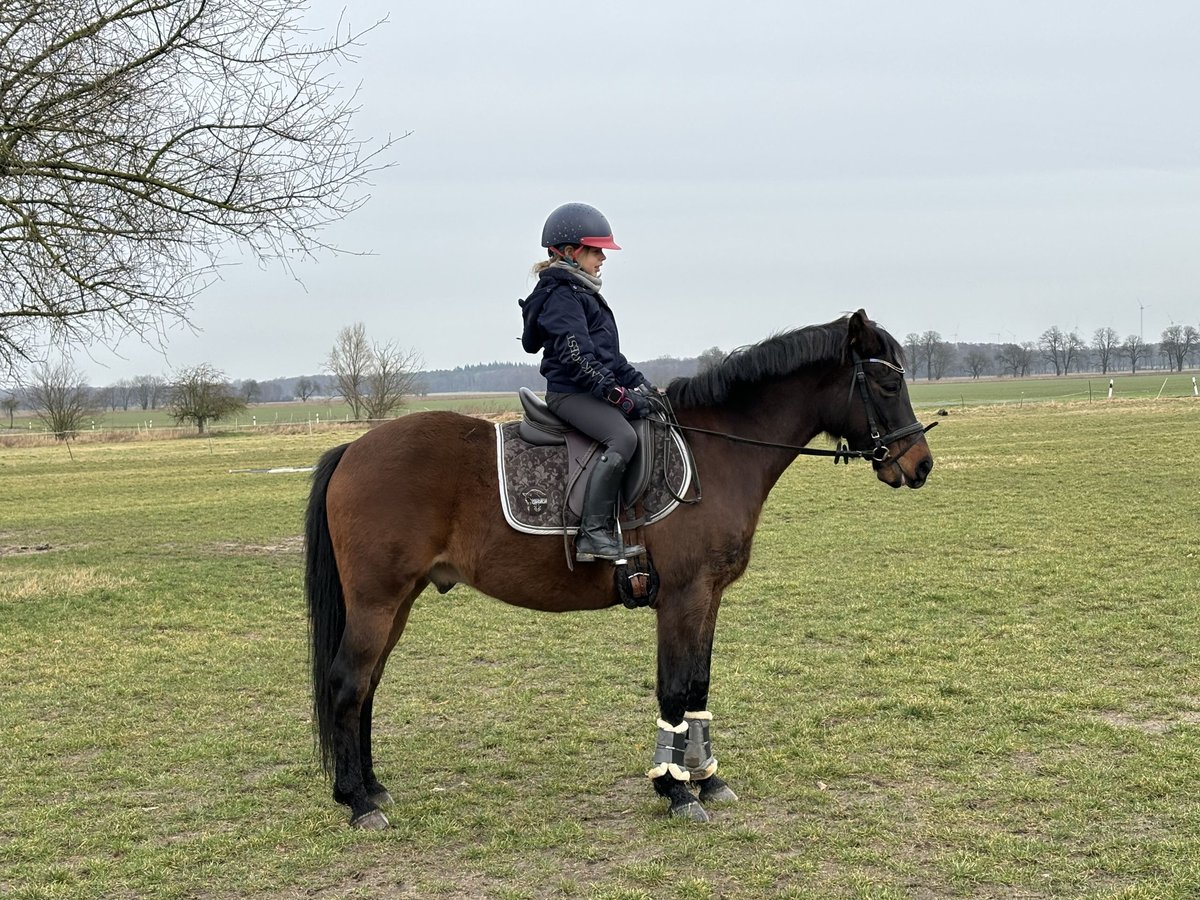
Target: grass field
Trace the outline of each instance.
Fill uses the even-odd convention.
[[[317,771],[311,745],[299,531],[308,480],[302,475],[231,475],[229,469],[311,464],[322,450],[359,432],[229,433],[206,439],[0,448],[0,897],[23,898],[573,897],[612,900],[687,898],[1180,898],[1200,896],[1200,495],[1195,453],[1200,403],[1177,399],[949,407],[931,438],[937,466],[922,491],[887,491],[867,469],[801,459],[785,474],[764,512],[749,573],[725,596],[714,654],[714,739],[723,774],[743,797],[703,827],[668,821],[644,776],[654,740],[653,614],[644,610],[551,616],[522,612],[460,588],[421,597],[378,695],[376,729],[380,774],[397,800],[386,834],[352,832]]]

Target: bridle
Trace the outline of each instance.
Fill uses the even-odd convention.
[[[904,377],[906,369],[886,360],[872,357],[864,359],[854,352],[852,358],[854,365],[854,375],[850,391],[852,395],[856,383],[862,398],[870,432],[874,447],[869,453],[865,451],[849,451],[848,446],[844,455],[848,461],[852,454],[860,458],[870,458],[875,465],[880,465],[889,458],[891,444],[903,438],[919,433],[925,433],[937,425],[936,421],[925,427],[918,419],[881,436],[879,410],[868,389],[864,365],[870,363],[883,365]]]

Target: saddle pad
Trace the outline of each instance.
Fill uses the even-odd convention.
[[[497,424],[497,458],[501,505],[508,525],[519,531],[532,534],[574,534],[580,518],[567,505],[568,451],[565,445],[541,446],[529,444],[518,435],[519,422]],[[683,440],[674,429],[665,434],[659,429],[653,429],[657,449],[651,481],[640,499],[646,525],[660,520],[680,505],[673,495],[685,496],[692,482],[692,467]],[[634,518],[633,509],[626,509],[622,517],[627,522]]]

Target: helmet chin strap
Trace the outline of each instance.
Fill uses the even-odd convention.
[[[556,259],[556,261],[562,261],[574,268],[579,269],[581,267],[575,256],[569,255],[561,250],[557,247],[552,247],[547,249],[551,257]],[[576,254],[580,251],[577,248]]]

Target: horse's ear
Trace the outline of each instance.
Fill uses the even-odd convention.
[[[871,356],[874,351],[873,345],[875,341],[870,322],[865,310],[860,308],[857,312],[850,315],[848,319],[848,346],[863,356]]]

